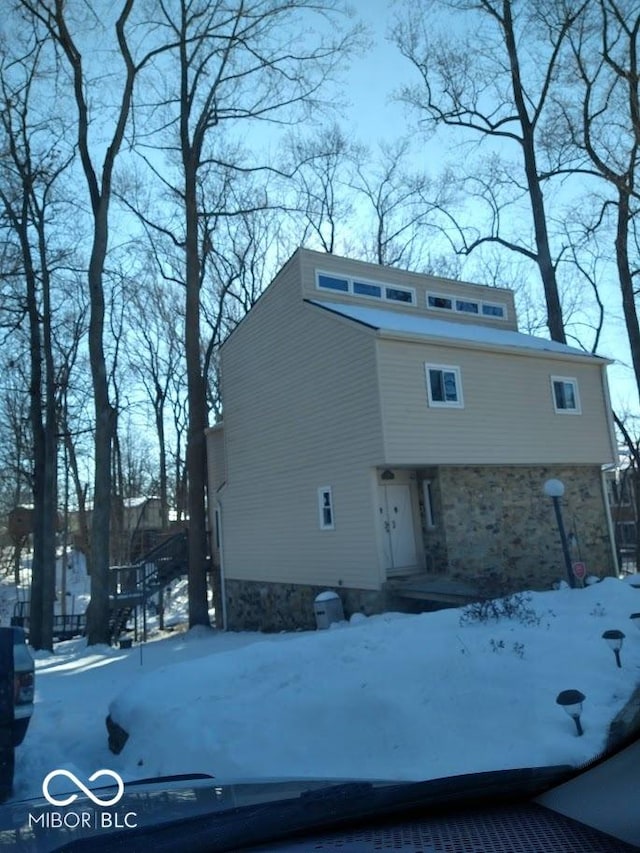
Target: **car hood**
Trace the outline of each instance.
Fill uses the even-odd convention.
[[[539,793],[568,778],[574,770],[563,766],[489,772],[420,782],[358,779],[319,779],[219,780],[202,774],[126,782],[120,797],[116,786],[92,789],[85,795],[69,784],[65,792],[55,791],[55,805],[43,798],[8,802],[0,807],[0,847],[39,853],[112,850],[183,849],[232,850],[240,844],[257,843],[287,832],[306,830],[341,821],[414,807],[423,808],[500,799]],[[64,804],[75,792],[76,798]]]

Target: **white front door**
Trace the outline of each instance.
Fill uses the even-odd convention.
[[[415,567],[417,562],[411,500],[410,486],[401,484],[380,485],[380,494],[379,517],[383,528],[382,533],[385,563],[387,574],[401,573],[403,569]]]

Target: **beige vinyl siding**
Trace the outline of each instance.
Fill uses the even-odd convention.
[[[375,332],[351,322],[337,321],[323,310],[304,303],[296,291],[297,263],[291,262],[222,348],[222,365],[227,482],[220,495],[223,516],[225,573],[228,578],[377,589],[381,580],[376,542],[372,470],[383,453],[375,356]],[[333,530],[319,529],[318,487],[331,486],[335,525]]]
[[[390,464],[566,464],[608,463],[613,460],[600,362],[576,359],[550,358],[533,353],[519,354],[490,352],[468,348],[384,340],[378,341],[378,358],[385,443],[385,463]],[[429,407],[427,399],[425,363],[453,366],[460,368],[464,408]],[[550,381],[551,375],[577,378],[582,414],[555,414]]]
[[[500,288],[445,279],[396,269],[300,248],[296,254],[300,262],[303,296],[309,299],[362,304],[371,307],[381,307],[387,310],[398,310],[404,313],[413,313],[453,322],[480,324],[507,330],[517,330],[517,322],[513,292],[506,288]],[[416,292],[416,305],[410,305],[316,288],[316,270],[338,277],[343,276],[371,282],[410,288]],[[469,300],[505,305],[507,314],[506,319],[497,319],[490,316],[469,314],[463,312],[427,309],[426,292]]]

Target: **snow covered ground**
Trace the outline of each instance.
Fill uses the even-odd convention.
[[[609,578],[588,588],[527,594],[514,617],[485,622],[463,619],[460,609],[417,615],[357,616],[326,631],[281,634],[219,633],[205,629],[173,634],[127,650],[86,646],[84,639],[59,643],[54,654],[38,653],[36,707],[27,736],[16,755],[15,799],[40,796],[43,777],[54,768],[67,768],[84,780],[99,768],[112,768],[126,780],[181,772],[206,772],[222,780],[262,777],[346,777],[417,780],[490,769],[552,764],[580,764],[603,749],[609,724],[640,682],[640,629],[628,618],[640,609],[639,576],[623,581]],[[578,738],[573,722],[555,702],[558,692],[573,687],[586,694],[582,719],[585,735]],[[108,751],[105,718],[109,712],[131,735],[118,757]],[[626,634],[619,668],[601,633],[618,628]],[[173,607],[184,610],[184,587],[174,592]]]

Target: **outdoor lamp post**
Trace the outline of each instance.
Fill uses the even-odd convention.
[[[543,490],[545,495],[552,498],[558,528],[560,535],[563,553],[569,586],[574,588],[575,584],[568,541],[564,526],[560,503],[560,499],[564,494],[565,488],[563,482],[557,479],[549,479],[544,484]]]
[[[621,668],[620,652],[623,642],[625,636],[623,632],[619,630],[607,630],[602,634],[602,638],[606,640],[607,643],[613,651],[615,656],[618,668]]]
[[[582,710],[582,703],[586,698],[580,691],[573,689],[565,690],[559,693],[556,699],[556,703],[563,707],[567,714],[573,719],[576,726],[578,736],[583,735],[583,729],[581,725],[580,718]]]

